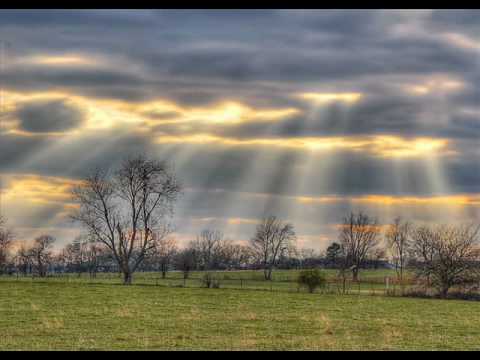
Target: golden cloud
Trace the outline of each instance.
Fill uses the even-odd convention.
[[[20,201],[25,203],[44,204],[58,203],[65,204],[71,201],[71,188],[80,182],[71,179],[56,177],[51,177],[35,175],[30,174],[26,175],[9,174],[3,178],[7,180],[2,195],[4,201],[14,203]]]

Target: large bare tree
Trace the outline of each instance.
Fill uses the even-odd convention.
[[[427,276],[438,289],[441,297],[446,297],[449,291],[453,286],[471,281],[476,282],[480,279],[479,263],[480,259],[479,236],[480,227],[472,224],[464,224],[462,225],[439,225],[430,227],[424,226],[418,227],[413,233],[413,255],[416,256],[419,274]]]
[[[411,243],[410,236],[411,224],[407,221],[403,221],[401,218],[397,217],[392,224],[388,226],[385,232],[385,236],[386,242],[390,251],[397,275],[398,280],[403,284],[403,277],[405,266],[406,266]]]
[[[353,280],[358,282],[358,275],[360,267],[370,253],[376,248],[379,243],[379,228],[377,220],[372,218],[361,212],[357,214],[353,213],[343,219],[343,223],[340,227],[339,239],[343,254],[344,254],[344,259],[342,262],[342,270],[351,269]]]
[[[132,275],[143,261],[155,248],[155,233],[164,231],[166,225],[166,218],[173,212],[173,205],[180,191],[180,185],[172,172],[165,163],[146,158],[143,154],[135,157],[124,160],[118,170],[112,174],[107,171],[97,170],[73,190],[73,197],[80,207],[71,217],[82,224],[86,229],[91,237],[104,244],[111,250],[123,275],[124,284],[132,284]]]
[[[285,223],[273,216],[270,216],[263,219],[261,223],[257,225],[255,235],[250,241],[250,245],[256,257],[260,262],[264,270],[264,275],[266,280],[272,280],[272,270],[277,264],[280,257],[293,248],[296,237],[293,225],[290,223]]]

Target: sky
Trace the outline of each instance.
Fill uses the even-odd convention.
[[[185,243],[205,228],[221,229],[227,238],[237,241],[248,241],[262,216],[274,215],[295,225],[299,246],[320,249],[337,239],[338,225],[350,211],[364,211],[384,224],[399,216],[418,223],[478,221],[480,213],[480,10],[119,10],[0,10],[0,38],[4,47],[1,74],[0,174],[2,183],[1,211],[21,242],[45,233],[56,236],[60,245],[72,240],[81,230],[68,216],[72,210],[71,187],[97,167],[114,168],[128,154],[143,153],[170,163],[184,187],[172,220],[179,243]]]

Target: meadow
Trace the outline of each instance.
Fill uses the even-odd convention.
[[[235,288],[222,281],[221,289],[204,289],[193,283],[182,288],[181,273],[171,273],[164,283],[153,273],[138,273],[132,286],[122,286],[116,274],[101,274],[95,279],[73,275],[43,279],[0,277],[0,350],[114,350],[118,349],[141,350],[335,350],[467,350],[480,349],[480,303],[471,301],[420,299],[386,296],[381,292],[359,291],[344,295],[327,292],[310,294],[290,286],[296,273],[279,271],[274,275],[273,288]],[[243,276],[247,283],[262,283],[261,279],[252,281],[258,272],[228,272],[227,278]],[[388,270],[365,272],[362,279],[375,279],[388,275]],[[192,279],[202,274],[192,273]]]

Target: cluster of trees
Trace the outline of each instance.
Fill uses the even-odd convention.
[[[13,235],[11,231],[1,227],[0,230],[0,274],[10,274],[16,272],[24,274],[37,274],[42,277],[46,275],[49,270],[54,258],[52,251],[55,239],[48,235],[43,235],[38,237],[29,245],[23,243],[12,256]]]
[[[378,224],[377,220],[361,212],[357,214],[351,214],[344,219],[339,231],[339,243],[334,243],[327,248],[326,259],[334,263],[340,270],[340,274],[344,275],[347,271],[351,271],[353,280],[358,280],[359,270],[372,260],[378,261],[384,258],[389,260],[396,271],[399,282],[404,284],[404,273],[407,268],[414,271],[418,278],[426,280],[427,284],[435,286],[442,297],[446,297],[450,289],[455,285],[476,284],[480,283],[480,257],[479,236],[480,226],[472,224],[452,225],[416,225],[398,218],[384,228]]]
[[[274,268],[305,268],[330,267],[337,268],[344,280],[348,273],[357,282],[361,268],[394,265],[399,281],[403,282],[405,269],[409,267],[415,270],[417,275],[438,288],[440,294],[446,296],[450,288],[461,283],[479,281],[479,268],[478,226],[470,225],[453,226],[441,225],[434,226],[416,225],[398,218],[391,224],[383,226],[375,219],[363,213],[352,213],[345,217],[339,228],[338,241],[331,244],[322,255],[310,249],[297,249],[294,226],[273,216],[266,217],[259,222],[248,244],[239,244],[225,238],[222,232],[207,228],[185,247],[180,248],[174,238],[168,220],[173,213],[173,206],[181,191],[181,185],[167,164],[141,156],[125,159],[115,172],[97,170],[73,190],[72,195],[78,206],[71,217],[85,229],[85,234],[66,246],[58,253],[53,253],[54,237],[47,235],[38,236],[29,246],[24,243],[13,252],[13,233],[6,228],[4,219],[0,218],[0,273],[13,272],[46,276],[47,271],[88,273],[93,277],[100,271],[114,271],[122,273],[125,284],[131,284],[134,271],[159,271],[164,278],[170,269],[181,270],[186,278],[192,270],[263,269],[266,280],[271,280]]]

